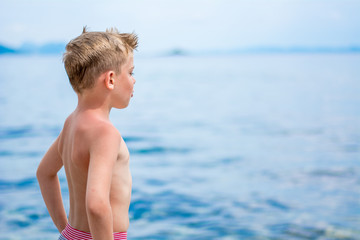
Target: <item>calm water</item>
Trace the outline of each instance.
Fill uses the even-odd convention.
[[[128,239],[195,239],[255,239],[295,239],[360,239],[360,55],[322,55],[251,55],[208,57],[184,57],[152,58],[138,57],[135,61],[135,76],[137,80],[134,97],[128,109],[111,111],[111,119],[124,137],[132,154],[133,194],[130,211],[131,221]],[[34,174],[41,157],[59,132],[66,117],[76,106],[76,97],[69,84],[59,56],[0,56],[0,240],[20,239],[39,240],[57,239],[58,234],[50,219],[42,200]],[[60,175],[65,205],[68,209],[68,193],[63,171]]]

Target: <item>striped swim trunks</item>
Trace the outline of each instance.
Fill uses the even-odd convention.
[[[70,224],[67,224],[67,225],[63,231],[62,231],[60,236],[58,240],[89,240],[93,239],[91,235],[91,233],[78,230],[70,226]],[[114,240],[127,240],[127,232],[117,232],[115,233],[114,234]]]

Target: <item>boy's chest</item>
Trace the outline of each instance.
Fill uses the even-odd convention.
[[[119,145],[118,161],[121,162],[129,162],[130,155],[127,147],[125,142],[122,137],[121,139],[120,146]]]

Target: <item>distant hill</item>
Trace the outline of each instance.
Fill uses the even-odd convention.
[[[46,54],[44,55],[51,54],[60,54],[65,51],[65,44],[63,43],[47,43],[43,45],[36,45],[32,43],[24,43],[21,47],[17,48],[11,48],[0,44],[0,54],[28,54],[26,55],[33,54],[42,54],[40,55]]]
[[[2,45],[0,45],[0,54],[7,54],[11,53],[9,54],[13,53],[16,53],[16,50],[12,49]]]

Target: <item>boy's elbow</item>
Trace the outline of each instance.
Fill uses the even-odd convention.
[[[104,200],[100,199],[93,199],[87,198],[86,201],[86,210],[88,215],[90,216],[99,217],[103,215],[106,215],[111,209],[110,203]]]
[[[36,177],[39,182],[42,178],[43,178],[44,174],[40,166],[39,166],[36,171]]]
[[[51,174],[45,169],[40,165],[39,165],[36,171],[36,177],[39,182],[43,180],[45,180],[51,178],[56,177],[57,174]]]

